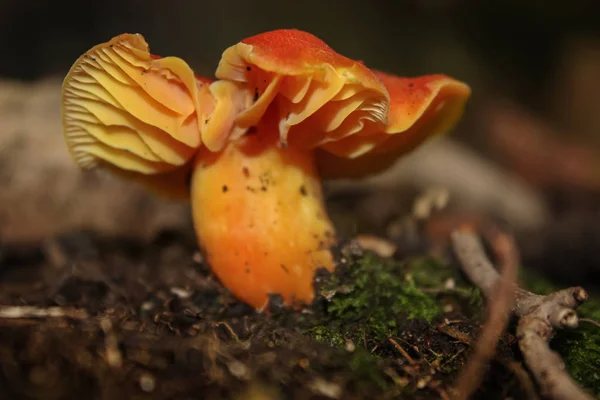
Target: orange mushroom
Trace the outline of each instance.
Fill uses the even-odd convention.
[[[127,170],[127,176],[168,193],[185,192],[185,176],[191,175],[191,205],[198,242],[213,272],[234,295],[258,309],[265,309],[271,293],[281,295],[286,304],[310,303],[314,297],[313,280],[316,269],[334,270],[335,262],[330,249],[336,240],[334,228],[327,215],[321,189],[321,178],[358,177],[384,169],[398,157],[432,135],[448,131],[458,121],[471,90],[465,84],[442,75],[405,79],[370,70],[363,63],[341,56],[314,35],[296,30],[277,30],[250,37],[224,51],[213,81],[196,77],[187,64],[176,58],[151,56],[141,35],[123,35],[92,49],[76,62],[64,82],[63,99],[65,138],[75,159],[83,169],[101,164],[114,170]]]

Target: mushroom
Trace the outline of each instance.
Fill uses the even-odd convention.
[[[63,119],[66,143],[80,168],[102,166],[168,194],[189,195],[198,243],[217,278],[237,297],[259,310],[266,309],[270,295],[280,295],[287,306],[310,303],[314,297],[313,280],[317,269],[335,270],[335,261],[330,248],[336,243],[335,230],[326,212],[320,178],[361,177],[384,169],[400,156],[431,136],[449,131],[459,119],[470,92],[468,85],[443,75],[402,78],[369,69],[362,63],[339,55],[323,41],[306,32],[285,29],[266,32],[243,40],[224,51],[213,80],[196,77],[189,66],[178,58],[152,56],[141,35],[122,35],[95,47],[75,62],[63,85]],[[187,193],[187,178],[192,182]]]

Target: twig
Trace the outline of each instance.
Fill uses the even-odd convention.
[[[393,338],[390,338],[388,339],[392,344],[401,354],[410,364],[414,364],[416,363],[414,359],[409,355],[407,351],[402,348]]]
[[[573,310],[589,297],[583,288],[574,287],[540,297],[521,290],[520,296],[522,300],[539,304],[530,308],[527,314],[517,313],[521,318],[517,327],[517,338],[526,363],[540,385],[543,395],[550,398],[563,400],[572,399],[593,399],[590,395],[584,392],[573,380],[564,369],[563,361],[558,354],[549,348],[548,343],[554,333],[554,329],[558,329],[566,327],[574,328],[578,327],[578,317]]]
[[[526,371],[521,362],[516,361],[512,360],[503,357],[497,359],[504,367],[515,375],[518,380],[528,399],[532,400],[536,400],[540,398],[537,393],[535,385],[529,373]]]
[[[220,326],[224,326],[230,335],[236,342],[241,343],[241,341],[238,335],[228,323],[224,321],[219,321],[221,322],[216,322],[211,325],[216,328]]]
[[[480,386],[485,366],[494,356],[498,340],[507,326],[513,301],[513,289],[517,275],[519,257],[511,238],[507,235],[495,231],[493,245],[501,261],[502,267],[502,275],[498,276],[483,252],[477,252],[476,245],[465,238],[455,241],[460,232],[453,235],[456,252],[468,276],[482,286],[486,297],[494,300],[489,302],[488,319],[475,346],[475,352],[459,377],[456,389],[458,399],[467,399]],[[489,268],[497,276],[491,282],[484,280],[491,275],[488,270]],[[466,234],[476,237],[470,233]]]
[[[123,362],[121,352],[119,351],[117,338],[114,332],[113,325],[111,321],[107,316],[100,321],[100,325],[104,333],[105,339],[105,355],[107,363],[110,367],[115,368],[120,368]]]
[[[355,239],[359,245],[362,249],[372,251],[379,256],[384,258],[388,258],[392,256],[397,250],[397,246],[391,242],[387,240],[371,235],[361,234],[363,235],[358,235]]]
[[[533,294],[514,285],[512,287],[515,300],[512,309],[513,314],[520,318],[517,328],[517,339],[526,364],[540,386],[543,395],[552,399],[589,399],[593,398],[577,385],[564,369],[564,365],[559,355],[551,350],[548,345],[555,329],[567,327],[574,328],[578,326],[578,318],[574,310],[589,297],[583,288],[577,287],[566,289],[544,296]],[[465,272],[474,283],[479,286],[490,304],[495,301],[493,288],[501,278],[487,257],[479,239],[472,231],[454,231],[452,237],[453,247]]]
[[[591,319],[585,318],[581,318],[580,317],[579,322],[586,322],[596,326],[600,328],[600,322]]]
[[[45,308],[29,306],[0,306],[0,319],[15,319],[38,318],[62,318],[81,319],[85,319],[89,317],[88,313],[82,309],[63,307],[49,307]]]

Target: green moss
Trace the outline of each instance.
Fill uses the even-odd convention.
[[[322,291],[329,299],[326,309],[327,316],[339,326],[350,323],[360,325],[364,334],[383,340],[394,334],[400,320],[423,319],[429,321],[441,313],[440,305],[433,295],[424,292],[417,288],[413,279],[407,279],[405,266],[401,263],[381,259],[371,254],[367,254],[363,257],[355,259],[347,258],[348,264],[343,271],[343,275],[337,274],[324,285]]]
[[[306,333],[312,336],[316,340],[334,347],[338,347],[342,346],[346,344],[346,340],[341,334],[330,329],[325,326],[319,325],[306,330]]]
[[[458,268],[446,266],[428,257],[414,258],[401,262],[384,259],[370,253],[343,254],[343,264],[331,275],[322,280],[319,286],[319,299],[310,318],[303,322],[295,320],[307,335],[323,343],[341,350],[351,341],[355,344],[356,350],[351,359],[350,366],[355,382],[383,387],[390,384],[390,378],[383,374],[377,363],[399,357],[387,339],[401,336],[406,333],[438,340],[440,358],[432,355],[431,363],[436,358],[445,374],[452,374],[462,367],[464,361],[454,344],[444,342],[444,336],[434,337],[437,333],[429,327],[435,318],[441,315],[444,301],[458,303],[461,311],[469,320],[478,318],[485,309],[480,291],[463,277]],[[550,344],[563,358],[570,374],[584,387],[600,396],[600,329],[583,321],[578,329],[559,331]],[[524,286],[537,294],[545,294],[558,289],[550,283],[523,268],[520,276]],[[600,301],[594,298],[577,310],[581,317],[600,320]],[[450,278],[455,284],[449,289],[445,284]]]
[[[457,274],[456,269],[450,267],[439,262],[431,257],[414,257],[404,263],[407,279],[413,280],[419,287],[426,288],[440,288],[449,279],[455,279]]]
[[[560,289],[547,280],[539,276],[534,272],[523,267],[520,267],[519,272],[519,278],[523,287],[532,292],[536,294],[544,295],[552,292],[558,289]]]
[[[600,397],[600,330],[596,327],[582,323],[578,330],[560,331],[552,342],[552,346],[563,358],[570,374],[583,386],[587,389],[592,391],[596,396]]]
[[[448,280],[453,280],[455,285],[451,288],[444,288],[444,292],[449,295],[465,300],[471,312],[478,314],[484,304],[483,297],[480,290],[475,286],[468,282],[460,275],[458,267],[454,266],[445,265],[436,260],[431,257],[415,257],[405,263],[407,279],[412,280],[418,288],[425,289],[442,289]]]

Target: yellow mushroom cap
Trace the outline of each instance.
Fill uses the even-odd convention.
[[[446,133],[452,129],[462,116],[467,101],[472,91],[468,85],[445,75],[438,74],[415,77],[401,77],[378,71],[373,71],[386,87],[390,95],[390,105],[387,124],[385,126],[325,144],[317,152],[317,161],[323,178],[333,179],[340,178],[359,178],[382,171],[392,165],[399,157],[412,150],[431,137]]]
[[[387,90],[373,72],[361,63],[338,54],[324,42],[311,34],[293,29],[283,29],[263,33],[243,40],[225,50],[216,71],[217,78],[245,84],[253,92],[254,104],[236,117],[236,125],[248,128],[257,125],[269,106],[273,105],[278,112],[280,144],[312,148],[330,140],[359,133],[370,125],[380,125],[386,122],[389,100]]]
[[[122,34],[105,43],[97,45],[88,51],[75,62],[64,80],[62,94],[63,128],[65,140],[75,162],[83,169],[89,169],[103,163],[128,171],[147,175],[170,171],[187,163],[201,143],[200,128],[197,114],[199,89],[208,81],[196,78],[191,68],[181,59],[174,57],[161,58],[150,54],[148,45],[140,34]]]

